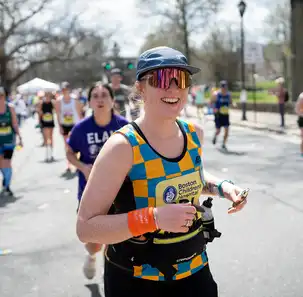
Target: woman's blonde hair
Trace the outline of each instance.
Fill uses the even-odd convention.
[[[275,82],[277,84],[284,84],[285,80],[283,77],[280,77],[276,79]]]
[[[135,104],[142,103],[143,99],[139,88],[139,84],[141,83],[140,81],[136,81],[133,86],[132,85],[131,91],[128,97],[129,100]]]

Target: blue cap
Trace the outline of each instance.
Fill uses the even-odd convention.
[[[180,52],[174,49],[164,46],[156,47],[148,50],[141,54],[139,57],[137,65],[136,78],[138,81],[143,74],[151,70],[168,67],[172,67],[187,70],[191,74],[196,74],[202,70],[199,68],[188,65],[187,58]]]

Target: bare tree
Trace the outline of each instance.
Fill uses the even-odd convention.
[[[56,59],[58,60],[48,62],[33,68],[28,72],[29,78],[24,77],[25,80],[34,76],[42,76],[46,79],[57,82],[67,80],[75,87],[83,87],[89,84],[93,81],[100,80],[101,75],[100,71],[102,70],[101,65],[105,58],[105,54],[107,51],[107,47],[102,37],[93,34],[91,35],[86,35],[82,41],[78,43],[69,59]],[[56,50],[53,47],[52,50]],[[34,75],[35,72],[38,75]]]
[[[54,0],[0,0],[0,71],[1,83],[9,89],[14,83],[30,70],[40,65],[56,61],[64,62],[74,60],[80,60],[88,56],[88,52],[85,51],[85,47],[80,46],[83,41],[96,35],[93,31],[80,26],[77,15],[73,16],[66,13],[52,20],[48,20],[43,24],[36,25],[35,21],[37,17],[47,13],[53,1]]]
[[[142,52],[150,48],[159,46],[163,46],[163,45],[175,48],[183,52],[184,48],[184,47],[182,43],[180,43],[180,40],[182,40],[182,33],[179,29],[177,24],[176,23],[171,21],[172,22],[165,22],[167,23],[162,22],[156,29],[155,27],[155,31],[146,36],[145,41],[143,45],[140,50]]]
[[[189,46],[190,35],[194,32],[199,32],[207,26],[210,17],[219,10],[221,0],[157,0],[159,1],[151,0],[138,0],[141,8],[147,11],[146,15],[153,16],[162,17],[171,24],[175,25],[174,31],[178,31],[182,40],[183,50],[190,60],[190,44]]]
[[[234,85],[239,79],[239,54],[240,42],[238,37],[239,33],[238,31],[234,30],[230,24],[225,24],[219,28],[215,28],[209,35],[203,43],[201,51],[208,65],[209,75],[205,80],[218,82],[223,79],[229,81],[229,85]]]
[[[197,76],[195,76],[196,83],[219,81],[223,79],[228,79],[231,85],[235,83],[239,77],[239,49],[240,47],[239,32],[233,28],[230,24],[223,24],[221,21],[221,26],[210,31],[200,48],[196,47],[191,47],[190,55],[189,56],[192,62],[197,66],[202,68],[202,72]],[[166,23],[164,27],[161,23],[157,29],[146,37],[145,42],[141,49],[143,51],[149,48],[153,47],[166,45],[180,50],[184,50],[183,45],[179,43],[183,33],[179,30],[175,30],[176,26],[174,23]]]
[[[281,62],[283,74],[286,82],[286,87],[289,83],[290,77],[290,66],[292,57],[290,44],[291,34],[290,9],[289,0],[282,0],[276,5],[269,15],[266,21],[265,32],[265,36],[267,36],[271,43],[273,48],[275,45],[275,50],[279,52],[279,61],[273,60],[273,56],[277,56],[272,54],[270,50],[266,51],[265,56],[265,59],[268,65],[270,65],[277,62]],[[268,56],[266,53],[269,53]]]
[[[291,32],[290,23],[290,8],[289,4],[287,0],[284,0],[284,1],[276,5],[271,11],[266,21],[265,34],[266,35],[273,41],[278,43],[282,43],[287,42],[285,43],[289,44],[290,38],[290,30]]]
[[[302,86],[303,66],[303,44],[302,39],[303,17],[303,1],[299,0],[290,0],[291,8],[291,51],[293,56],[292,59],[292,97],[293,101],[296,101],[299,95],[303,90]]]

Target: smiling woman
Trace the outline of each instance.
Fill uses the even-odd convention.
[[[199,198],[201,194],[225,197],[234,203],[230,213],[241,210],[246,203],[239,194],[242,190],[226,180],[221,181],[204,171],[202,156],[203,133],[202,128],[177,118],[186,103],[192,75],[200,71],[198,68],[188,65],[186,57],[180,52],[168,47],[157,47],[149,50],[140,55],[138,62],[134,98],[140,97],[144,103],[144,113],[136,120],[114,133],[102,148],[93,167],[83,194],[77,221],[77,233],[80,241],[106,244],[104,281],[106,297],[136,296],[181,297],[195,297],[201,290],[204,297],[217,297],[217,286],[210,271],[206,251],[206,244],[214,236],[205,237],[204,217],[199,204]]]

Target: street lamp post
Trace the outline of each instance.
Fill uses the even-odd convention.
[[[246,8],[247,5],[246,4],[244,1],[240,1],[238,5],[239,12],[241,17],[241,74],[242,88],[242,92],[244,92],[245,88],[245,70],[244,51],[244,31],[243,18]],[[246,100],[242,102],[242,120],[247,120],[246,115]]]

